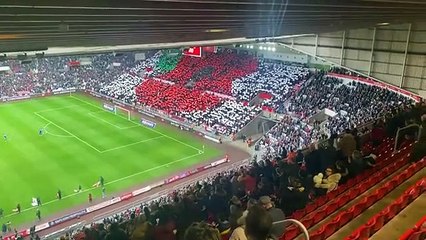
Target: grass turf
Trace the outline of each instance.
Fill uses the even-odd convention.
[[[101,188],[91,188],[98,180],[100,175],[104,177],[107,197],[133,186],[143,186],[145,182],[156,177],[164,176],[178,170],[188,169],[193,165],[209,159],[223,155],[220,151],[185,132],[173,127],[158,125],[153,129],[142,126],[137,119],[129,121],[125,113],[116,115],[103,109],[101,101],[79,94],[56,96],[0,105],[0,134],[7,133],[7,141],[0,140],[0,184],[1,188],[0,199],[0,206],[4,211],[4,217],[0,219],[0,223],[11,221],[13,226],[36,223],[35,209],[31,205],[31,198],[40,197],[43,204],[40,208],[43,218],[71,207],[88,203],[88,194],[91,193],[95,199],[101,197]],[[20,202],[22,211],[19,215],[11,212]],[[78,185],[82,185],[83,193],[73,193]],[[62,192],[62,201],[55,198],[59,188]],[[45,135],[39,136],[38,132],[40,128],[45,128]],[[204,143],[206,151],[200,152]]]

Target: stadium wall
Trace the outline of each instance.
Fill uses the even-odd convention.
[[[325,33],[309,36],[290,38],[279,41],[287,46],[314,56],[313,60],[320,60],[314,57],[321,58],[331,62],[336,65],[340,65],[357,71],[369,76],[416,93],[421,94],[425,99],[426,95],[426,23],[411,23],[391,25],[381,24],[383,25],[370,28],[358,29],[351,29],[339,32]]]

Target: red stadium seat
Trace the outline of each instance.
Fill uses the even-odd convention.
[[[324,237],[327,238],[333,234],[339,227],[339,223],[340,219],[338,215],[337,217],[334,218],[332,222],[329,223],[324,226]]]
[[[284,238],[282,239],[286,240],[290,240],[296,238],[300,233],[300,228],[296,226],[292,226],[292,227],[286,229],[285,231]]]
[[[323,209],[318,210],[315,214],[313,218],[314,222],[314,224],[315,224],[323,220],[327,215],[326,211],[323,207]]]
[[[421,230],[423,231],[418,231],[413,233],[408,239],[409,240],[425,240],[426,238],[426,230]]]
[[[338,207],[342,207],[343,206],[349,202],[350,198],[349,194],[344,194],[344,195],[340,197],[337,199],[337,203]]]
[[[301,223],[307,228],[309,228],[314,225],[314,214],[310,214],[308,215],[301,220]]]
[[[316,203],[310,203],[306,205],[305,210],[306,214],[310,213],[316,209],[317,207]]]
[[[352,211],[355,218],[357,216],[366,209],[367,205],[366,198],[363,198],[362,200],[350,208],[349,211]]]
[[[361,240],[368,239],[370,237],[371,233],[371,228],[365,225],[363,225],[359,230],[359,238],[357,238]]]
[[[339,228],[343,226],[349,222],[353,217],[354,215],[352,211],[348,210],[349,211],[346,211],[340,214],[339,223]]]
[[[312,234],[310,234],[310,240],[324,240],[325,238],[325,229],[326,228],[322,227],[321,228]]]
[[[373,217],[374,221],[374,223],[372,227],[372,234],[376,232],[383,227],[385,218],[385,216],[381,213],[378,214]]]
[[[292,214],[292,218],[295,219],[299,220],[302,219],[302,218],[305,214],[305,209],[299,209],[301,210],[297,210]]]
[[[325,211],[327,215],[329,215],[334,212],[339,208],[338,203],[339,202],[335,201],[331,203],[326,206]]]
[[[367,197],[366,198],[366,207],[369,207],[373,205],[378,199],[377,194],[372,194]]]

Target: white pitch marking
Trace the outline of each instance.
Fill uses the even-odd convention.
[[[67,130],[55,123],[48,119],[36,112],[33,113],[35,114],[44,120],[53,125],[54,125],[63,131],[67,133],[71,136],[75,138],[86,145],[98,152],[101,153],[101,151],[87,142],[83,140]]]
[[[148,127],[144,126],[140,124],[138,124],[138,125],[156,133],[170,139],[175,141],[181,144],[191,148],[198,151],[202,151],[202,149],[197,148],[191,145],[181,141],[175,138],[169,136],[165,134]],[[99,109],[103,109],[98,106],[88,102],[84,100],[82,100],[74,96],[71,96],[71,98],[73,98],[77,100],[92,106],[97,108]],[[128,119],[118,115],[117,116],[125,119],[128,120]]]
[[[162,136],[158,136],[156,137],[155,137],[147,139],[132,143],[128,144],[113,148],[101,151],[101,153],[109,152],[112,151],[124,148],[135,145],[145,142],[151,141],[157,139],[164,137]]]

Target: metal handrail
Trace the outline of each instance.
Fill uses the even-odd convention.
[[[403,130],[414,127],[416,127],[420,130],[418,131],[419,133],[417,137],[417,141],[419,139],[422,128],[421,127],[419,124],[410,124],[406,126],[401,128],[398,128],[397,133],[395,139],[394,148],[394,152],[398,151],[397,150],[398,140],[400,136],[400,132]]]
[[[272,223],[275,224],[288,223],[288,222],[296,224],[302,231],[302,232],[305,236],[305,239],[308,240],[310,239],[308,231],[306,227],[299,221],[295,219],[286,219],[284,220],[279,221]]]

